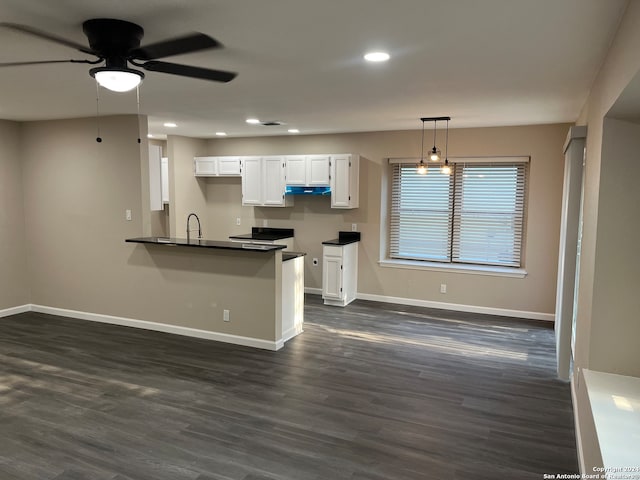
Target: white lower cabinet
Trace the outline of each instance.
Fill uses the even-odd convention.
[[[293,198],[290,196],[285,196],[285,161],[283,156],[271,156],[269,157],[245,157],[242,162],[243,166],[242,183],[242,204],[246,206],[258,206],[285,207],[293,205]]]
[[[322,297],[326,305],[345,306],[355,300],[357,292],[357,270],[358,242],[342,245],[323,245],[323,273],[322,271],[323,282]]]

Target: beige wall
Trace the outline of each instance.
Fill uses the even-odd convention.
[[[195,179],[193,172],[193,157],[205,155],[206,149],[206,141],[202,140],[179,136],[169,136],[167,142],[167,152],[169,160],[170,182],[170,204],[169,211],[170,237],[186,238],[186,223],[189,213],[196,213],[202,221],[206,203],[206,186],[203,179]],[[213,238],[209,230],[209,225],[202,223],[204,238]],[[197,228],[196,223],[192,221],[192,228]],[[196,237],[197,232],[193,232]]]
[[[21,127],[18,123],[6,121],[0,121],[0,311],[7,308],[29,304],[29,294],[27,270],[27,257],[24,218],[23,185],[21,166],[21,152],[20,147]]]
[[[621,174],[613,172],[600,174],[605,168],[620,169],[619,158],[607,154],[603,145],[604,119],[610,109],[640,69],[640,58],[637,54],[640,49],[640,2],[632,1],[629,5],[607,57],[598,75],[578,121],[588,126],[587,145],[586,150],[582,252],[580,268],[575,354],[576,372],[584,368],[603,368],[620,373],[639,375],[640,358],[635,348],[635,362],[629,362],[628,355],[607,341],[608,347],[606,352],[599,347],[599,338],[611,320],[606,310],[606,304],[601,302],[594,308],[597,280],[596,263],[606,262],[606,248],[600,249],[599,242],[605,240],[607,235],[618,235],[618,231],[607,230],[608,223],[605,215],[609,195],[614,195],[615,188],[608,185],[601,186],[602,181],[610,182],[606,176]],[[632,323],[639,321],[632,317],[616,320],[613,329],[622,329],[617,335],[623,336]],[[598,211],[602,205],[605,209],[602,214]],[[628,193],[637,199],[637,194]],[[607,355],[609,360],[602,361]],[[630,257],[630,262],[636,260]]]
[[[640,224],[637,207],[640,203],[640,189],[637,184],[640,179],[640,163],[637,156],[640,151],[640,125],[607,118],[604,123],[602,146],[602,157],[608,165],[600,170],[600,188],[593,290],[589,369],[640,377],[640,350],[637,343],[640,338],[640,295],[640,258],[637,253]]]
[[[321,288],[321,266],[311,266],[312,258],[322,258],[321,241],[337,237],[338,230],[351,230],[351,223],[356,223],[363,236],[359,251],[359,268],[358,289],[361,293],[474,306],[552,314],[555,308],[555,289],[563,172],[562,147],[569,125],[554,125],[450,130],[450,156],[515,155],[531,155],[531,164],[528,203],[528,228],[526,234],[526,267],[528,274],[525,279],[380,267],[380,224],[382,179],[387,167],[386,157],[415,157],[419,153],[421,137],[419,131],[378,132],[332,135],[214,139],[208,141],[205,154],[214,155],[240,155],[314,153],[359,153],[361,157],[360,178],[360,208],[352,210],[330,209],[328,198],[296,197],[293,208],[241,207],[241,184],[239,179],[195,179],[186,167],[180,171],[189,178],[177,178],[176,181],[190,186],[191,197],[196,196],[191,206],[182,207],[183,211],[206,209],[203,221],[208,237],[225,240],[230,234],[250,232],[250,226],[262,226],[265,219],[269,226],[295,228],[294,248],[305,252],[305,282],[307,287]],[[448,294],[439,293],[440,283],[448,284]],[[241,217],[242,226],[236,226],[236,217]],[[176,202],[192,202],[178,196]]]
[[[637,340],[640,336],[640,323],[638,319],[638,279],[639,261],[636,254],[638,230],[638,205],[640,201],[640,191],[637,187],[640,171],[637,163],[640,126],[606,118],[629,84],[638,82],[640,71],[640,2],[633,0],[629,4],[612,45],[594,83],[577,123],[588,126],[583,197],[583,219],[574,358],[574,373],[572,378],[579,443],[582,447],[584,473],[590,473],[594,466],[602,466],[589,403],[584,386],[583,368],[627,375],[640,376],[640,351],[637,347]],[[640,119],[640,105],[635,104],[635,116]]]
[[[142,205],[148,206],[148,192],[143,194],[145,182],[141,174],[144,164],[148,165],[147,147],[137,143],[138,118],[134,116],[101,117],[102,144],[95,141],[95,124],[93,119],[83,119],[23,123],[23,166],[25,190],[25,211],[29,265],[29,282],[32,288],[31,303],[50,307],[136,319],[272,341],[276,338],[275,316],[279,307],[276,302],[280,294],[279,275],[274,254],[220,251],[196,253],[180,248],[146,246],[124,243],[126,238],[140,236],[143,232]],[[222,322],[224,308],[231,311],[231,322]],[[125,221],[125,209],[132,209],[133,221]],[[247,301],[247,292],[251,292],[251,302]]]

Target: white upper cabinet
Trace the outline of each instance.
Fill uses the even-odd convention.
[[[306,164],[306,156],[286,156],[286,184],[296,186],[306,186],[307,171]]]
[[[194,175],[201,177],[237,176],[237,177],[241,175],[241,157],[233,157],[207,156],[205,157],[194,157]]]
[[[217,157],[218,163],[218,176],[241,176],[241,157]]]
[[[328,186],[330,182],[329,179],[329,167],[330,155],[310,155],[306,156],[300,155],[286,157],[286,184],[293,186]]]
[[[331,195],[331,208],[344,208],[346,209],[358,208],[359,204],[359,156],[352,154],[343,154],[339,155],[330,155]]]
[[[161,188],[162,204],[169,204],[170,199],[169,194],[169,163],[167,157],[161,157]]]
[[[162,194],[162,185],[161,166],[162,150],[160,146],[152,144],[150,144],[148,152],[149,154],[149,176],[150,210],[153,211],[159,211],[163,209]]]
[[[242,192],[242,205],[262,205],[262,185],[263,181],[262,176],[262,159],[259,157],[243,158]]]
[[[271,156],[267,157],[243,157],[242,188],[242,204],[245,205],[278,207],[284,207],[293,205],[293,199],[289,196],[285,196],[285,186],[286,163],[283,156]]]

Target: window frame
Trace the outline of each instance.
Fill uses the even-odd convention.
[[[385,216],[381,222],[381,244],[379,265],[384,267],[469,273],[474,274],[523,278],[528,274],[525,268],[528,200],[528,187],[530,171],[530,156],[511,156],[507,157],[491,156],[489,157],[449,157],[449,161],[453,168],[452,177],[456,177],[456,168],[460,168],[464,164],[515,164],[523,166],[522,209],[520,232],[519,266],[498,265],[490,263],[475,263],[454,261],[453,256],[454,238],[451,234],[448,247],[449,255],[448,260],[422,260],[414,258],[394,258],[391,253],[393,196],[394,182],[394,168],[396,164],[401,164],[414,166],[420,159],[408,158],[389,158],[384,181],[387,183],[383,200],[387,205],[381,210]],[[452,179],[451,183],[453,192],[449,192],[450,198],[455,197],[456,180]],[[450,226],[452,231],[457,216],[452,212],[450,216]],[[452,199],[451,204],[453,211],[455,199]],[[435,165],[432,168],[439,168],[441,164]]]

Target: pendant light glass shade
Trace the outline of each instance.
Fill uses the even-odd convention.
[[[427,164],[426,165],[422,159],[417,165],[417,168],[416,173],[420,175],[426,175],[428,171]]]
[[[429,156],[430,161],[437,162],[441,161],[441,150],[436,148],[435,145],[431,150]]]
[[[117,69],[106,67],[102,67],[100,68],[95,68],[90,70],[90,75],[95,78],[98,83],[103,87],[114,92],[126,92],[132,90],[138,86],[144,77],[143,73],[139,71],[131,69]]]

